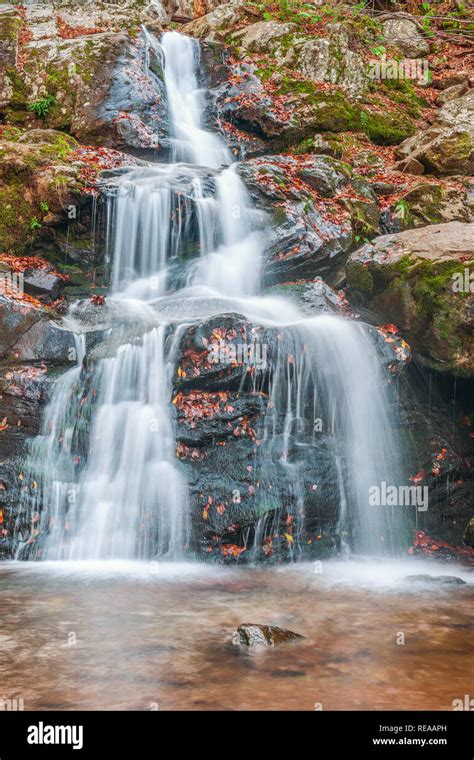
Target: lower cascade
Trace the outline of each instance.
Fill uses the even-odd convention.
[[[353,319],[324,315],[306,319],[288,299],[261,294],[261,267],[266,231],[266,218],[251,201],[231,153],[220,136],[205,129],[206,93],[200,85],[199,43],[176,32],[166,32],[159,42],[146,32],[147,43],[163,61],[171,134],[170,163],[135,167],[104,179],[108,213],[108,243],[111,273],[107,308],[110,324],[95,326],[84,335],[78,327],[77,350],[78,364],[57,381],[43,419],[41,434],[32,441],[24,476],[38,484],[34,492],[23,496],[22,513],[31,515],[31,534],[22,536],[17,556],[23,559],[177,559],[193,551],[194,543],[186,469],[176,454],[177,428],[175,376],[188,372],[178,364],[183,339],[199,330],[199,325],[236,315],[241,322],[260,326],[245,333],[214,330],[212,340],[201,342],[209,369],[246,362],[250,370],[235,380],[236,390],[250,392],[261,410],[259,430],[244,425],[244,432],[255,444],[254,464],[248,464],[249,492],[257,501],[247,531],[239,534],[256,555],[277,523],[284,515],[293,557],[304,551],[308,497],[317,498],[337,515],[340,548],[364,554],[395,553],[404,543],[403,511],[397,506],[370,504],[369,489],[385,484],[404,484],[406,476],[396,421],[396,383],[382,354],[381,340],[375,329]],[[77,302],[68,317],[73,326],[87,324],[89,305]],[[232,487],[228,503],[240,503],[244,495]],[[319,473],[318,481],[308,482],[313,471]]]

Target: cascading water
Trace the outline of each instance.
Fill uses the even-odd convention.
[[[302,461],[293,452],[307,449],[317,457],[314,434],[302,424],[309,419],[324,418],[331,431],[329,453],[339,486],[339,512],[342,525],[352,516],[356,549],[376,553],[391,544],[390,516],[368,507],[368,487],[383,480],[394,483],[400,479],[399,449],[387,411],[386,380],[373,342],[362,325],[333,316],[303,320],[295,308],[281,299],[257,297],[264,230],[261,214],[253,207],[222,138],[203,129],[206,97],[198,82],[199,44],[175,32],[164,33],[160,43],[145,31],[146,41],[163,62],[171,130],[171,164],[136,169],[111,182],[108,188],[110,253],[112,259],[110,305],[129,315],[128,327],[117,330],[112,355],[87,357],[84,368],[71,370],[57,383],[53,400],[46,410],[42,433],[33,443],[27,471],[38,483],[33,499],[25,497],[24,508],[32,511],[33,533],[20,547],[19,557],[31,556],[32,541],[42,548],[34,555],[49,559],[176,558],[188,544],[189,530],[186,484],[175,456],[175,429],[171,410],[172,378],[179,337],[188,324],[211,315],[233,311],[282,329],[281,353],[270,366],[268,384],[271,403],[266,413],[258,476],[263,481],[272,479],[272,466],[283,468],[289,492],[272,495],[281,504],[289,495],[296,504],[300,519],[304,519],[305,493],[301,485]],[[169,290],[177,291],[178,313],[170,315]],[[263,523],[255,541],[266,532]]]

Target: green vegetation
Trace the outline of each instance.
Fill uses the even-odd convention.
[[[29,225],[29,229],[32,231],[40,229],[42,227],[41,223],[36,216],[33,216],[30,221]]]
[[[28,105],[28,110],[35,113],[36,116],[43,119],[49,114],[51,108],[56,105],[56,99],[53,95],[49,95],[42,98],[38,99],[34,101]]]

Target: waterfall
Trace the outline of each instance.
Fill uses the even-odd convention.
[[[279,345],[279,352],[272,375],[269,409],[266,416],[263,451],[266,459],[279,462],[292,485],[292,494],[304,517],[305,494],[302,487],[302,470],[304,459],[299,461],[290,451],[300,448],[307,448],[311,456],[318,456],[325,445],[327,459],[332,462],[339,493],[339,525],[341,533],[354,515],[352,549],[358,553],[375,554],[395,552],[399,546],[403,521],[397,507],[393,509],[370,506],[368,496],[370,488],[383,482],[398,483],[402,480],[402,464],[399,445],[390,413],[391,403],[390,387],[372,338],[363,324],[329,315],[311,318],[287,327],[285,338]]]
[[[222,137],[205,129],[206,92],[199,81],[199,43],[175,32],[166,32],[159,42],[144,29],[146,43],[163,63],[171,133],[171,159],[168,165],[148,165],[107,181],[111,271],[109,302],[130,320],[111,329],[117,349],[90,357],[59,379],[45,413],[41,433],[32,443],[26,469],[27,481],[36,478],[37,490],[23,496],[23,512],[31,513],[32,531],[22,542],[17,556],[56,559],[178,558],[186,548],[190,534],[186,483],[175,455],[176,433],[171,402],[172,380],[180,336],[190,322],[233,310],[281,329],[283,338],[269,371],[269,407],[265,416],[259,470],[261,481],[270,480],[273,465],[282,467],[302,523],[304,519],[305,494],[301,484],[302,463],[294,458],[293,449],[319,456],[313,430],[302,423],[320,416],[331,431],[330,455],[339,486],[339,510],[342,529],[351,518],[356,549],[373,554],[395,546],[393,515],[368,507],[368,488],[384,480],[391,483],[400,480],[399,447],[389,415],[387,382],[374,344],[365,326],[335,316],[304,319],[291,304],[259,295],[261,262],[266,222],[251,202]],[[171,290],[178,294],[179,312],[165,318],[160,308]],[[263,523],[255,534],[261,537],[266,529]],[[285,494],[273,495],[283,503]]]

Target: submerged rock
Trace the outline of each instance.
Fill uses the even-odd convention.
[[[275,626],[255,624],[241,624],[233,635],[233,644],[239,646],[246,646],[250,648],[269,647],[273,647],[283,643],[298,641],[304,639],[304,636],[289,630],[280,628]]]
[[[415,584],[423,584],[438,586],[442,586],[446,585],[453,586],[466,585],[466,582],[462,579],[456,576],[445,575],[437,576],[433,576],[426,574],[421,574],[417,575],[410,575],[403,578],[407,582]]]
[[[335,314],[348,315],[351,311],[342,291],[337,291],[326,284],[322,278],[318,277],[310,281],[305,280],[285,283],[268,288],[267,294],[283,296],[291,300],[305,316],[313,316],[323,313],[331,313]]]

